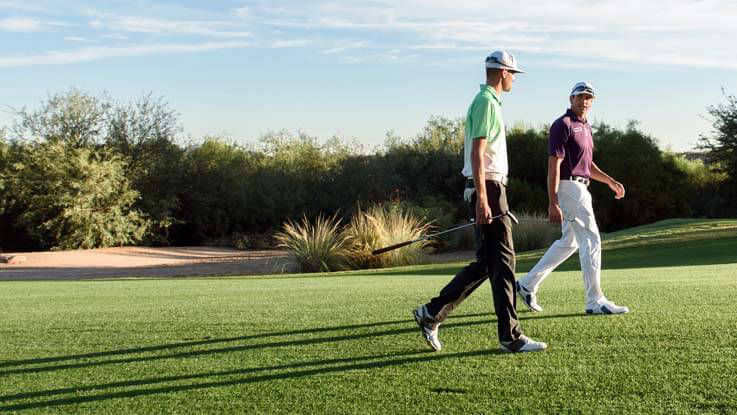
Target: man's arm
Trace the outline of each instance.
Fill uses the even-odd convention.
[[[607,184],[611,190],[615,193],[615,199],[619,199],[623,198],[625,194],[625,190],[623,185],[605,173],[592,161],[591,170],[591,178],[597,181]]]
[[[490,224],[492,215],[487,199],[484,160],[485,149],[487,142],[486,137],[481,137],[473,139],[471,159],[472,165],[472,169],[477,198],[476,207],[476,224]]]
[[[549,203],[549,222],[561,224],[562,220],[562,212],[560,208],[557,196],[560,180],[560,166],[563,159],[556,156],[549,156],[548,161],[548,172],[547,179]]]

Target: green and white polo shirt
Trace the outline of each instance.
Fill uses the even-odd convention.
[[[487,144],[484,156],[484,166],[487,179],[493,179],[498,180],[499,175],[506,177],[508,173],[508,166],[505,128],[501,108],[501,102],[495,91],[489,85],[481,84],[479,93],[475,97],[468,110],[465,127],[464,156],[464,167],[461,173],[468,178],[473,178],[471,159],[472,145],[472,140],[486,136]]]

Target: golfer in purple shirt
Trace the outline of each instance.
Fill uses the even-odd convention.
[[[621,314],[630,311],[627,307],[617,305],[607,299],[602,292],[600,281],[601,267],[601,241],[592,206],[592,200],[588,187],[591,179],[607,184],[618,200],[625,196],[624,186],[602,171],[593,161],[593,141],[591,128],[587,120],[587,114],[595,98],[593,86],[586,82],[579,82],[573,88],[569,97],[571,106],[564,115],[556,120],[550,128],[548,170],[549,221],[562,224],[562,237],[553,243],[533,269],[517,282],[518,295],[531,311],[540,312],[543,308],[537,303],[536,294],[540,285],[551,272],[578,250],[583,276],[586,299],[585,312],[589,314]]]

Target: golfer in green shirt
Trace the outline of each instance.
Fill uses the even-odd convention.
[[[467,179],[465,198],[475,212],[476,224],[476,260],[461,270],[440,292],[438,296],[413,311],[414,316],[428,345],[435,351],[440,350],[442,346],[438,338],[438,327],[457,306],[486,279],[490,277],[501,350],[509,352],[543,351],[548,345],[523,336],[516,312],[515,256],[512,238],[512,223],[508,216],[492,219],[509,211],[506,194],[508,168],[505,127],[502,115],[500,93],[511,91],[516,74],[523,71],[518,69],[514,55],[505,51],[497,51],[486,57],[486,82],[471,104],[466,117],[464,152],[464,166],[462,173]]]

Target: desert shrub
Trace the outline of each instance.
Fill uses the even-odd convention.
[[[546,187],[546,182],[542,181],[537,183],[519,180],[511,177],[507,189],[508,201],[510,209],[514,212],[526,212],[543,211],[547,209],[548,205],[548,199]]]
[[[683,188],[691,189],[692,194],[690,202],[694,212],[694,216],[705,217],[726,217],[730,216],[725,188],[729,186],[727,174],[714,164],[708,165],[701,160],[689,160],[682,156],[667,152],[663,152],[663,158],[673,164],[676,169],[686,173],[686,181]]]
[[[35,111],[23,109],[14,111],[13,138],[19,142],[61,144],[72,149],[109,147],[123,162],[124,175],[132,189],[139,193],[132,207],[147,216],[149,224],[143,242],[151,244],[169,244],[169,228],[176,220],[174,216],[179,203],[178,192],[183,181],[181,161],[184,151],[175,142],[176,136],[180,132],[176,112],[170,109],[161,98],[155,99],[149,94],[130,104],[118,104],[105,94],[98,96],[74,88],[51,96]]]
[[[722,93],[726,101],[716,105],[709,106],[708,111],[713,122],[710,134],[701,136],[700,148],[709,150],[710,158],[715,162],[713,166],[717,172],[725,173],[725,180],[722,192],[726,198],[725,209],[729,214],[733,215],[737,213],[737,96],[728,93],[723,88]]]
[[[535,213],[522,212],[516,216],[521,222],[513,227],[513,236],[515,251],[520,252],[531,250],[547,248],[556,240],[560,238],[561,234],[560,225],[554,224],[547,221],[547,215]]]
[[[430,245],[430,241],[425,240],[375,256],[370,254],[373,250],[402,242],[419,238],[425,235],[429,228],[429,224],[411,213],[403,209],[397,204],[388,204],[386,205],[374,205],[365,210],[361,209],[358,210],[345,230],[345,234],[351,241],[350,257],[351,263],[355,268],[374,268],[416,264],[421,260],[424,250]]]
[[[107,116],[107,133],[104,140],[106,145],[113,148],[125,157],[127,161],[125,173],[133,188],[139,192],[141,196],[134,206],[148,215],[152,225],[145,240],[149,244],[165,245],[169,243],[169,229],[176,221],[175,216],[180,203],[179,194],[185,180],[183,165],[184,150],[176,144],[178,134],[181,132],[176,112],[170,108],[162,98],[157,99],[148,94],[127,105],[117,104],[112,107]]]
[[[50,142],[29,146],[27,153],[10,170],[10,185],[15,196],[17,205],[23,208],[18,220],[27,228],[30,234],[40,242],[41,246],[56,249],[92,248],[135,244],[139,242],[149,227],[149,222],[141,212],[132,207],[139,196],[138,192],[132,189],[124,173],[124,161],[110,151],[70,147],[61,142]]]
[[[429,231],[434,232],[442,231],[468,222],[472,213],[467,204],[460,199],[456,202],[450,202],[441,197],[433,195],[421,197],[416,204],[408,201],[398,202],[401,208],[430,225]],[[445,234],[432,240],[431,248],[436,252],[446,252],[460,250],[475,249],[475,243],[473,230],[469,228]]]
[[[13,127],[13,132],[15,136],[23,140],[32,141],[40,141],[52,143],[62,143],[66,146],[76,148],[85,147],[101,143],[102,137],[106,132],[107,128],[106,120],[112,105],[109,98],[105,96],[96,97],[80,90],[73,88],[68,91],[50,96],[40,109],[31,112],[25,109],[15,110],[15,123]]]
[[[254,182],[251,178],[257,168],[259,160],[249,149],[219,137],[209,137],[199,145],[189,148],[184,159],[184,176],[189,178],[183,187],[181,200],[182,206],[179,217],[186,226],[186,231],[182,232],[180,225],[174,225],[174,231],[186,235],[186,243],[201,243],[208,240],[224,240],[236,232],[243,232],[266,214],[262,209],[261,196],[264,192],[254,186]]]
[[[284,224],[283,230],[275,235],[278,246],[287,250],[292,253],[298,266],[300,272],[325,272],[343,270],[348,269],[348,252],[350,243],[346,234],[341,232],[340,221],[336,215],[330,217],[320,214],[312,224],[305,215],[299,223],[289,221]]]

